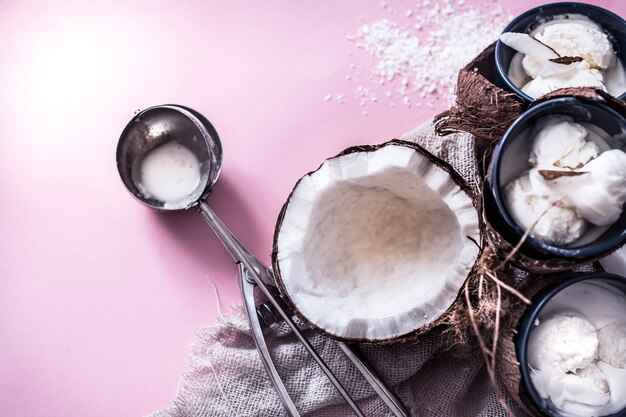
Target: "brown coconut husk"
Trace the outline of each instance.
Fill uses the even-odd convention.
[[[518,241],[512,244],[502,237],[490,221],[481,203],[483,242],[483,249],[474,269],[466,282],[462,298],[447,317],[445,339],[447,346],[459,352],[467,352],[478,347],[483,355],[487,372],[504,409],[509,410],[498,380],[502,381],[504,388],[524,411],[531,415],[538,415],[521,386],[521,374],[515,351],[515,330],[521,317],[530,303],[530,299],[543,288],[567,277],[576,268],[586,267],[598,257],[574,261],[570,259],[554,258],[536,259],[524,254],[520,249],[533,227]],[[519,97],[496,86],[495,81],[495,43],[490,46],[459,72],[456,103],[454,107],[437,115],[434,120],[435,130],[441,136],[459,132],[466,132],[475,136],[484,173],[489,163],[493,146],[500,139],[515,120],[527,107]],[[582,100],[602,102],[626,118],[626,103],[601,90],[590,88],[563,88],[533,101],[532,106],[557,97],[576,97]]]
[[[495,61],[495,41],[459,72],[456,90],[456,104],[451,108],[435,116],[433,122],[437,134],[444,136],[454,133],[463,132],[470,133],[480,140],[489,143],[497,142],[515,120],[527,107],[531,107],[552,98],[563,97],[576,97],[583,100],[599,101],[626,117],[626,102],[622,101],[599,89],[584,87],[563,88],[550,93],[535,100],[528,106],[515,94],[496,86]],[[571,57],[564,57],[571,60]]]
[[[500,351],[508,335],[503,329],[507,323],[512,322],[511,315],[519,313],[519,318],[531,300],[517,288],[527,277],[525,273],[512,267],[510,261],[520,247],[513,248],[507,256],[496,250],[484,236],[483,249],[474,269],[466,281],[460,302],[455,303],[453,312],[448,316],[447,327],[444,333],[444,346],[452,349],[461,354],[472,352],[478,349],[483,357],[486,370],[493,388],[502,406],[510,415],[514,415],[510,409],[500,383],[502,375],[498,368],[498,361],[501,356]],[[485,216],[481,220],[481,230],[486,231]],[[505,380],[504,388],[508,390]]]
[[[574,97],[584,101],[599,102],[609,107],[624,117],[626,117],[626,102],[618,99],[603,90],[589,87],[573,87],[569,88],[561,88],[545,95],[535,100],[529,107],[531,107],[551,99],[563,97]]]
[[[530,415],[541,415],[535,410],[522,385],[520,366],[515,350],[515,335],[520,319],[526,310],[532,303],[532,299],[539,291],[558,282],[566,280],[577,272],[589,272],[603,270],[599,264],[589,264],[572,271],[547,274],[529,274],[513,266],[511,262],[521,247],[521,242],[505,256],[487,241],[474,270],[466,282],[463,293],[462,302],[455,303],[455,308],[448,317],[447,329],[444,333],[448,346],[464,352],[469,352],[477,348],[482,353],[486,370],[496,394],[503,408],[513,415],[506,400],[503,388],[521,409]]]
[[[495,43],[493,43],[460,71],[458,77],[456,91],[456,105],[434,117],[435,131],[442,136],[459,132],[467,132],[484,141],[491,142],[499,140],[511,124],[524,110],[524,103],[518,96],[495,85]]]

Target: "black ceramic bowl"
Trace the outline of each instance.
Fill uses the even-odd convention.
[[[542,23],[550,20],[555,16],[569,14],[576,14],[585,15],[603,28],[609,35],[618,57],[626,64],[626,21],[619,16],[605,9],[588,4],[572,2],[563,2],[543,5],[529,10],[513,19],[504,29],[502,33],[513,32],[529,33]],[[527,103],[531,103],[534,99],[520,90],[508,77],[509,66],[516,51],[498,40],[496,44],[495,54],[496,76],[497,83],[504,89],[518,95]],[[626,100],[626,91],[617,98]]]
[[[599,102],[587,101],[572,97],[563,97],[549,100],[532,107],[524,113],[512,124],[494,150],[485,191],[485,210],[492,225],[512,247],[519,242],[525,231],[509,214],[504,194],[504,188],[508,183],[530,167],[528,160],[534,137],[529,137],[529,131],[539,119],[551,115],[563,115],[571,117],[574,121],[593,126],[594,132],[607,143],[599,145],[601,150],[608,148],[626,151],[626,119],[610,108]],[[574,261],[585,260],[592,260],[617,248],[626,242],[626,210],[623,210],[619,220],[605,230],[592,226],[579,241],[569,246],[559,246],[548,244],[529,235],[521,249],[522,253],[534,259],[549,259],[555,257]]]
[[[516,337],[514,341],[517,359],[520,365],[521,381],[521,389],[525,400],[543,416],[554,417],[562,417],[559,413],[551,407],[549,403],[539,395],[532,382],[530,374],[530,367],[528,363],[528,349],[529,337],[535,323],[542,311],[558,293],[571,285],[585,281],[613,287],[617,291],[626,296],[626,278],[618,275],[603,273],[588,273],[566,278],[544,288],[533,297],[532,304],[521,317],[517,329]],[[626,409],[609,415],[605,417],[626,417]]]

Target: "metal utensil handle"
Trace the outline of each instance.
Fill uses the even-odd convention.
[[[254,283],[259,286],[260,289],[276,309],[305,348],[317,363],[328,378],[353,411],[359,417],[365,417],[363,413],[327,365],[300,331],[291,318],[284,310],[276,298],[269,289],[267,283],[272,282],[272,276],[270,271],[253,255],[246,249],[211,210],[204,201],[199,201],[199,209],[201,214],[234,259],[237,262],[241,263],[248,273],[247,276],[253,279]]]
[[[245,276],[251,282],[256,282],[257,277],[267,284],[273,284],[273,277],[271,273],[264,264],[245,247],[220,220],[204,201],[200,200],[198,210],[213,231],[235,261],[241,263],[250,273]]]
[[[353,363],[371,386],[396,417],[409,417],[409,413],[408,411],[400,400],[386,385],[377,373],[368,363],[363,360],[358,352],[352,346],[342,342],[338,342],[338,345],[345,354]]]
[[[282,403],[290,417],[301,417],[283,382],[275,366],[263,335],[260,323],[256,310],[256,306],[254,298],[254,290],[255,284],[251,283],[247,278],[246,270],[241,263],[238,263],[239,275],[241,283],[245,309],[250,321],[253,339],[258,350],[261,355],[262,362],[273,385]]]
[[[362,356],[355,346],[341,342],[337,342],[339,347],[355,366],[378,395],[388,407],[395,417],[409,417],[410,413],[395,393],[387,387],[385,383],[375,370]],[[283,305],[283,309],[292,317],[293,313],[287,305]],[[267,307],[267,302],[261,305]],[[270,312],[273,316],[274,314]]]

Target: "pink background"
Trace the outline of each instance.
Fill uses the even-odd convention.
[[[295,180],[347,146],[380,142],[401,135],[444,108],[443,102],[432,109],[377,103],[364,109],[352,95],[355,86],[345,78],[351,63],[365,59],[345,37],[365,23],[391,16],[379,1],[212,1],[208,2],[138,1],[4,1],[0,1],[0,128],[2,132],[0,194],[0,416],[139,416],[170,405],[181,373],[186,369],[188,348],[198,330],[241,299],[235,284],[236,268],[200,216],[192,212],[161,216],[139,205],[125,190],[115,168],[115,148],[119,134],[135,110],[162,103],[184,104],[200,111],[217,127],[225,149],[223,176],[208,203],[252,251],[268,262],[275,219]],[[509,14],[517,14],[540,1],[498,1]],[[592,2],[626,15],[626,3],[600,1]],[[346,92],[346,103],[323,101],[325,94]],[[415,4],[411,1],[388,1],[401,14]],[[219,291],[219,304],[211,279]]]

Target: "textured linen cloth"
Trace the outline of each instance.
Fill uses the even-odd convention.
[[[266,373],[249,331],[248,321],[241,308],[235,308],[232,316],[219,318],[217,323],[203,330],[192,347],[189,369],[182,378],[175,398],[170,408],[153,413],[148,417],[269,416],[282,416],[286,414]],[[463,356],[452,350],[443,350],[438,332],[432,331],[414,343],[400,346],[384,346],[360,345],[359,350],[385,381],[401,398],[413,416],[433,417],[503,417],[508,415],[500,404],[489,381],[479,351]],[[264,332],[278,370],[299,411],[304,415],[312,417],[329,417],[354,415],[316,364],[284,323],[276,323]],[[431,122],[427,122],[402,138],[416,142],[437,156],[451,164],[476,193],[480,190],[482,179],[478,166],[474,136],[467,134],[455,134],[441,138],[434,133]],[[366,416],[393,416],[354,366],[344,355],[335,342],[308,329],[303,332],[359,405]],[[508,397],[507,401],[517,417],[526,416]]]

